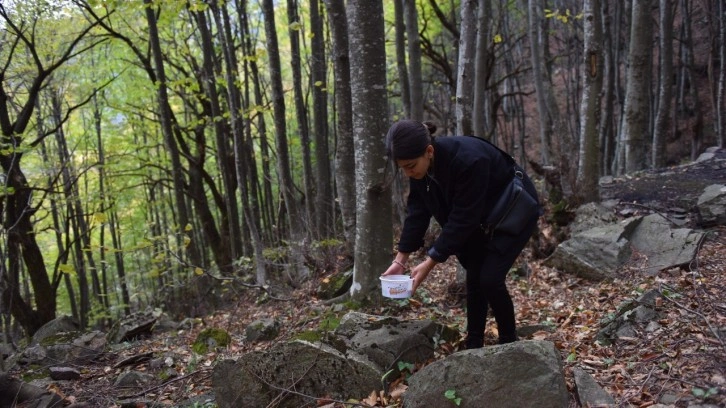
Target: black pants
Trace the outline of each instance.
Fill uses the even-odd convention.
[[[516,330],[514,306],[512,300],[505,283],[506,275],[525,246],[536,228],[537,222],[535,217],[521,234],[515,237],[511,236],[506,237],[507,244],[505,249],[501,249],[501,245],[492,245],[499,238],[495,235],[491,242],[478,241],[478,245],[471,245],[459,256],[459,260],[466,271],[467,283],[467,331],[466,348],[482,348],[488,310],[491,305],[498,327],[500,344],[516,340]],[[479,240],[473,239],[473,244]]]

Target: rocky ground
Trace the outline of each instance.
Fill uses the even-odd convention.
[[[709,229],[696,258],[691,264],[663,271],[654,276],[645,276],[640,267],[643,260],[636,255],[613,282],[590,282],[544,267],[528,248],[518,261],[522,274],[511,274],[508,284],[515,300],[518,325],[542,327],[524,337],[553,341],[561,352],[568,385],[572,392],[571,407],[577,407],[572,372],[575,367],[583,368],[623,407],[691,407],[726,406],[726,256],[726,226]],[[209,316],[191,321],[179,329],[116,347],[94,363],[82,368],[81,380],[53,382],[49,388],[66,397],[67,401],[85,402],[94,407],[147,406],[181,406],[212,407],[210,376],[215,362],[253,350],[269,347],[269,342],[248,343],[243,340],[245,326],[261,317],[274,317],[282,321],[282,332],[276,341],[284,341],[302,330],[319,327],[331,308],[315,297],[314,287],[330,273],[322,273],[304,287],[279,300],[258,301],[261,293],[251,290],[238,293],[236,303]],[[655,171],[646,171],[631,177],[607,180],[603,187],[603,200],[618,200],[617,210],[624,216],[656,211],[678,219],[685,224],[696,224],[697,215],[692,208],[704,186],[718,182],[726,184],[726,168],[720,160]],[[451,261],[437,267],[413,299],[399,301],[387,300],[361,310],[367,313],[415,319],[430,318],[463,330],[466,318],[461,307],[462,296],[451,283],[455,274],[455,264]],[[653,288],[660,292],[658,325],[631,338],[624,338],[609,346],[601,346],[594,341],[602,321],[606,320],[624,303]],[[190,350],[198,331],[210,327],[224,328],[233,336],[230,347],[200,355]],[[134,388],[122,388],[112,385],[117,376],[130,368],[153,374],[155,380]],[[400,407],[400,399],[350,395],[351,401],[379,406]],[[444,344],[437,353],[437,359],[455,351],[458,344]],[[490,324],[487,330],[487,344],[496,342],[496,325]],[[138,363],[124,364],[128,357],[145,354],[151,357]],[[540,232],[545,237],[552,231],[544,222]]]

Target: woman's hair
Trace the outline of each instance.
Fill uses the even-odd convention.
[[[417,158],[423,155],[427,147],[432,144],[434,139],[433,134],[436,130],[436,126],[430,122],[422,122],[411,120],[400,120],[391,126],[386,136],[386,143],[387,155],[390,159],[397,160],[408,160]]]

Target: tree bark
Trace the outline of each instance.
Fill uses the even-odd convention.
[[[666,142],[670,120],[670,113],[672,104],[673,82],[673,13],[671,0],[659,0],[659,18],[660,22],[659,35],[659,56],[660,68],[657,110],[655,121],[653,136],[652,157],[652,164],[654,168],[659,168],[665,165]]]
[[[585,60],[582,68],[583,88],[580,111],[581,121],[577,192],[579,196],[579,202],[593,202],[599,200],[599,179],[600,157],[598,125],[600,121],[600,100],[603,77],[603,62],[601,12],[599,0],[585,0],[583,13],[584,21],[584,50]]]
[[[343,222],[343,230],[348,250],[352,253],[355,237],[355,157],[353,136],[351,83],[347,17],[343,0],[325,0],[327,10],[328,22],[332,30],[331,34],[335,88],[336,116],[336,144],[335,167],[336,185],[339,205]]]
[[[389,184],[385,180],[384,140],[387,129],[386,60],[382,1],[378,0],[349,0],[347,10],[349,29],[350,48],[358,51],[351,54],[351,81],[355,151],[357,204],[355,259],[353,282],[349,293],[354,300],[366,299],[378,286],[378,276],[387,268],[392,250],[392,228],[390,222],[380,222],[391,218],[391,200]]]
[[[418,14],[415,0],[403,0],[405,21],[408,42],[409,64],[409,81],[411,113],[410,119],[420,121],[424,120],[424,113],[423,108],[424,104],[423,95],[421,47],[418,28]],[[377,2],[379,0],[372,0]]]
[[[462,0],[460,7],[461,22],[460,27],[459,52],[457,76],[455,113],[456,121],[456,134],[463,135],[474,135],[474,130],[472,124],[472,110],[474,99],[474,88],[476,81],[475,72],[475,68],[477,37],[477,10],[478,4],[477,0]]]
[[[289,150],[286,129],[284,94],[281,75],[281,67],[274,14],[273,0],[263,0],[262,5],[267,45],[267,53],[269,60],[272,102],[277,152],[277,165],[280,191],[281,190],[290,227],[291,241],[291,252],[292,260],[290,264],[292,283],[297,284],[309,276],[309,272],[303,261],[301,249],[305,236],[299,210],[294,192],[294,186],[290,169]]]
[[[629,173],[646,168],[647,162],[647,143],[646,136],[649,114],[650,62],[652,41],[651,0],[633,1],[632,11],[631,32],[629,45],[628,66],[624,107],[624,116],[623,125],[620,132],[620,139],[624,145],[625,151],[625,172]]]

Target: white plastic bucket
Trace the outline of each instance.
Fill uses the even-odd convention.
[[[397,299],[410,297],[412,295],[413,283],[413,279],[406,275],[389,275],[380,277],[382,290],[382,295],[385,297]]]

